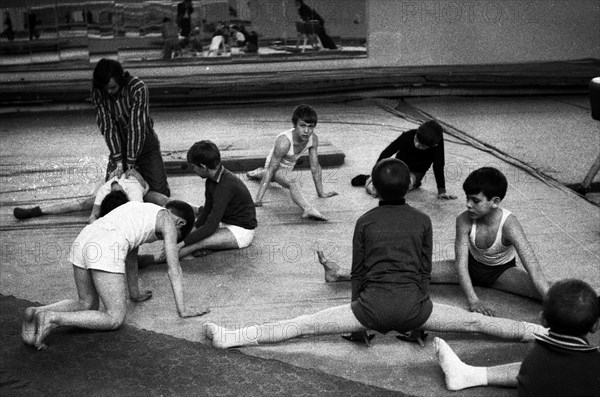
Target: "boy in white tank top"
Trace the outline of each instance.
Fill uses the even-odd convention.
[[[486,304],[479,299],[474,289],[474,285],[489,287],[531,298],[542,300],[549,287],[540,265],[519,221],[512,213],[499,207],[500,202],[505,196],[508,185],[506,178],[499,170],[491,167],[483,167],[472,172],[462,185],[467,197],[467,210],[460,214],[456,219],[455,264],[458,275],[458,280],[468,300],[470,310],[494,317],[494,311]],[[436,277],[435,272],[432,276],[432,282],[449,282]],[[515,261],[517,253],[523,266],[517,267]]]
[[[265,166],[246,173],[247,177],[261,182],[254,204],[259,208],[263,204],[262,200],[270,183],[274,181],[290,191],[291,199],[303,210],[302,217],[315,220],[327,220],[322,214],[305,199],[299,179],[292,172],[299,157],[308,151],[311,172],[317,193],[320,198],[328,198],[338,194],[334,192],[325,192],[323,188],[321,168],[318,159],[318,138],[314,131],[317,121],[317,113],[310,105],[299,105],[294,109],[292,120],[294,128],[282,133],[277,136],[274,146],[268,156]]]

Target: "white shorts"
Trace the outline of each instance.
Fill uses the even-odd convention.
[[[238,226],[226,224],[222,222],[219,225],[220,228],[226,228],[231,231],[235,238],[238,244],[238,248],[246,248],[252,243],[255,231],[255,229],[246,229]]]
[[[108,230],[91,224],[84,228],[73,243],[70,250],[70,260],[74,266],[85,269],[91,269],[104,271],[112,273],[125,273],[125,260],[129,251],[129,244],[126,238],[121,234],[113,230]]]

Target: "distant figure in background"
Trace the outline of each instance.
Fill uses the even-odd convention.
[[[29,40],[33,40],[33,38],[38,39],[39,39],[40,35],[38,31],[36,30],[36,26],[38,23],[37,17],[35,13],[31,12],[29,12],[27,16],[28,21],[29,39]]]
[[[259,48],[258,36],[256,32],[253,30],[249,32],[247,31],[246,30],[244,26],[241,26],[241,31],[246,37],[246,41],[245,45],[242,49],[242,51],[249,53],[257,53]]]
[[[0,37],[6,37],[9,41],[13,41],[14,39],[14,33],[12,23],[9,12],[5,11],[7,12],[4,13],[5,17],[3,24],[4,29],[0,35]]]
[[[329,49],[337,49],[337,47],[331,38],[327,34],[325,30],[323,18],[313,9],[304,3],[304,0],[296,0],[295,2],[301,20],[305,22],[315,20],[319,22],[316,32],[324,48]]]
[[[170,59],[181,55],[181,46],[179,40],[179,33],[176,25],[169,17],[164,17],[162,25],[162,36],[164,40],[163,50],[162,55],[162,59]]]
[[[177,24],[180,29],[180,33],[184,38],[184,45],[187,45],[189,36],[190,36],[192,23],[191,22],[191,15],[193,12],[193,5],[191,0],[185,0],[178,4],[177,9]]]

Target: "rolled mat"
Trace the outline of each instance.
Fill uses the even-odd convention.
[[[0,393],[3,397],[14,396],[58,395],[65,396],[107,396],[126,395],[130,396],[235,395],[253,396],[280,395],[407,396],[401,393],[363,384],[309,369],[297,367],[283,362],[248,356],[237,350],[219,350],[207,345],[139,329],[126,325],[114,332],[95,332],[70,328],[57,329],[47,338],[48,350],[40,351],[21,342],[20,333],[23,312],[26,307],[40,305],[10,296],[0,295],[1,346],[0,363]]]

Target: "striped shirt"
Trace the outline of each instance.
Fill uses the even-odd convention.
[[[153,133],[153,122],[149,110],[149,91],[144,82],[138,78],[127,73],[125,77],[126,82],[117,95],[113,97],[104,90],[92,89],[92,100],[97,112],[96,117],[97,123],[110,151],[110,157],[113,162],[123,161],[124,156],[127,168],[133,168],[144,145],[147,134]]]

